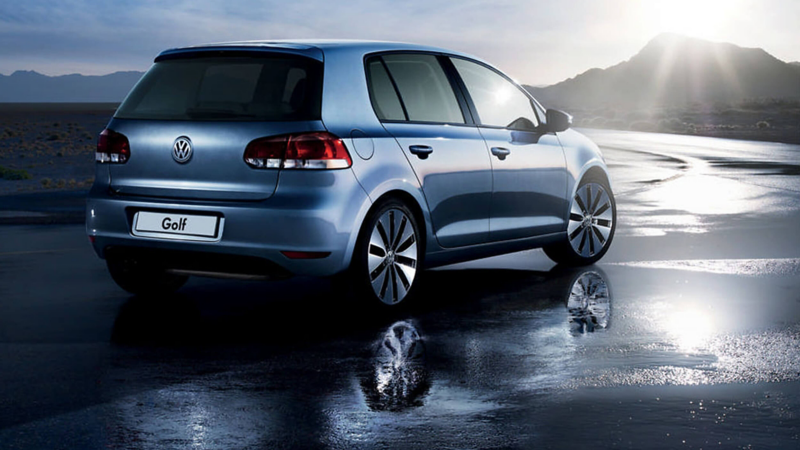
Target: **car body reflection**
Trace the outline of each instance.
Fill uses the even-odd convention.
[[[611,295],[609,285],[605,278],[599,270],[587,270],[579,273],[572,283],[567,299],[567,307],[571,332],[579,334],[607,328],[609,324]]]
[[[407,321],[399,321],[390,326],[376,346],[373,367],[368,376],[361,383],[368,406],[374,410],[385,410],[394,411],[413,406],[420,406],[423,398],[428,389],[428,373],[425,366],[425,347],[420,334],[412,323]]]
[[[448,287],[448,294],[421,295],[419,304],[393,317],[368,316],[357,307],[331,302],[327,290],[299,282],[285,282],[265,300],[262,283],[201,285],[170,298],[132,297],[121,307],[111,334],[116,350],[103,386],[106,403],[110,445],[124,447],[134,440],[151,447],[163,444],[152,432],[157,430],[179,446],[230,446],[275,447],[278,442],[290,442],[296,447],[334,446],[359,447],[385,439],[398,444],[407,430],[430,427],[438,432],[455,426],[469,431],[452,437],[456,447],[470,448],[469,435],[495,436],[491,421],[473,420],[476,413],[487,419],[503,411],[504,403],[492,400],[498,392],[530,392],[559,386],[578,375],[583,355],[574,348],[602,341],[581,339],[584,334],[609,328],[611,292],[606,276],[598,267],[565,270],[557,267],[547,272],[498,269],[443,270],[430,273],[425,283]],[[508,441],[514,436],[496,436],[495,443]],[[224,294],[225,305],[217,300]]]

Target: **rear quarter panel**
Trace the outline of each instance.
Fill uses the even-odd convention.
[[[420,185],[408,161],[398,143],[384,128],[374,113],[369,95],[364,66],[365,50],[352,47],[330,47],[325,49],[325,67],[323,87],[322,120],[327,130],[343,139],[349,150],[353,161],[353,172],[369,198],[370,205],[361,209],[348,246],[348,253],[352,254],[360,227],[373,204],[385,195],[399,191],[410,195],[422,212],[426,238],[426,251],[438,249],[432,230],[428,206],[422,194]],[[355,149],[371,147],[374,151],[358,153]]]

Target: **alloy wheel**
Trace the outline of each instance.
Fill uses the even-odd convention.
[[[418,257],[416,232],[410,218],[402,211],[398,209],[389,209],[381,215],[374,225],[369,242],[367,267],[369,272],[369,279],[375,294],[383,303],[393,305],[403,300],[411,288],[416,274]]]
[[[614,220],[611,199],[606,190],[601,184],[591,182],[581,186],[576,193],[571,203],[570,218],[567,231],[569,242],[576,254],[588,258],[600,252],[609,240]]]

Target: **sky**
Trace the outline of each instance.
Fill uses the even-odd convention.
[[[549,85],[596,67],[606,68],[630,58],[656,35],[666,31],[748,47],[760,47],[784,61],[800,61],[800,0],[455,0],[394,1],[246,0],[135,1],[127,0],[0,0],[0,74],[7,75],[17,70],[33,70],[49,75],[76,73],[96,75],[122,70],[146,70],[160,51],[168,48],[220,41],[307,38],[337,38],[403,41],[438,46],[469,53],[491,62],[523,84]]]

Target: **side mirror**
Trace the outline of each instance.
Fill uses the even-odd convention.
[[[572,124],[572,116],[562,111],[553,109],[548,109],[546,113],[547,127],[548,131],[555,132],[561,132],[567,130]]]
[[[532,121],[524,117],[520,117],[510,124],[509,124],[507,128],[512,130],[521,131],[537,131],[537,127],[533,123]]]

